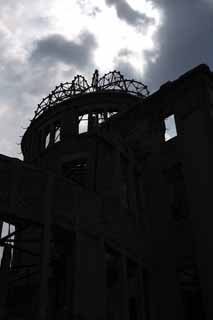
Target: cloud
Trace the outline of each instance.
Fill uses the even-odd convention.
[[[62,36],[53,34],[34,41],[28,49],[28,55],[21,57],[16,51],[15,54],[10,53],[12,45],[8,36],[7,30],[0,30],[1,41],[0,42],[0,69],[1,73],[0,84],[1,91],[0,110],[0,153],[17,157],[21,147],[15,143],[20,143],[24,131],[20,127],[28,127],[30,119],[34,116],[34,111],[37,105],[58,83],[72,80],[75,74],[81,70],[86,73],[93,63],[93,51],[96,46],[95,36],[85,31],[79,36],[77,40],[68,40]]]
[[[98,14],[102,12],[102,10],[97,5],[93,5],[92,1],[88,0],[77,0],[77,3],[81,10],[81,12],[82,14],[94,17]]]
[[[124,58],[122,57],[126,58],[130,57],[133,53],[132,51],[126,48],[122,48],[118,53],[118,57],[121,57]]]
[[[94,35],[88,32],[83,32],[85,33],[80,34],[78,41],[73,40],[69,40],[59,34],[54,34],[50,35],[38,40],[34,44],[34,48],[32,51],[30,59],[34,63],[44,63],[51,64],[59,62],[69,65],[74,65],[79,68],[83,69],[85,65],[93,63],[93,58],[92,54],[97,45]]]
[[[155,37],[155,45],[157,49],[153,51],[146,51],[145,55],[146,61],[146,70],[144,78],[151,90],[155,90],[159,88],[160,85],[169,80],[173,80],[178,77],[183,73],[201,63],[207,63],[212,69],[213,65],[213,43],[211,40],[211,36],[213,33],[213,6],[206,0],[181,1],[179,0],[150,0],[155,6],[159,7],[163,14],[162,24]]]
[[[137,80],[141,77],[140,76],[136,69],[128,62],[126,62],[119,59],[116,59],[115,64],[115,69],[121,72],[121,73],[125,78],[129,79],[133,79]]]
[[[145,28],[151,24],[155,23],[154,22],[154,19],[149,17],[145,14],[133,9],[126,1],[127,0],[106,0],[106,4],[109,6],[114,6],[118,17],[122,20],[123,20],[128,24],[132,26],[136,27],[140,26]]]
[[[39,0],[32,3],[27,0],[13,1],[15,0],[9,0],[2,3],[0,13],[0,70],[1,74],[0,81],[0,153],[17,157],[21,147],[15,144],[20,143],[24,130],[29,124],[29,120],[33,118],[35,109],[40,101],[51,92],[58,83],[72,80],[75,74],[81,72],[84,74],[91,73],[91,68],[95,69],[93,58],[93,53],[97,45],[95,36],[84,28],[82,32],[76,36],[72,35],[72,39],[67,39],[56,27],[56,17],[52,15],[51,10],[55,4],[55,0]],[[98,14],[98,8],[89,11],[94,14]]]

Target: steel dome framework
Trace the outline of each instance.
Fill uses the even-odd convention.
[[[103,77],[99,78],[98,70],[95,70],[92,80],[91,84],[89,85],[86,79],[81,75],[75,76],[72,82],[68,82],[62,83],[55,88],[49,95],[42,100],[35,112],[34,119],[38,118],[44,112],[50,108],[77,95],[81,95],[94,92],[99,92],[107,90],[112,91],[118,91],[130,94],[144,98],[148,96],[149,92],[146,85],[140,82],[134,80],[126,79],[124,77],[119,71],[115,71],[107,73]]]

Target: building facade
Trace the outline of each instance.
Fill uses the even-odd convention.
[[[158,320],[169,319],[186,320],[203,319],[209,320],[213,318],[213,260],[212,256],[213,238],[212,228],[213,224],[211,191],[213,182],[212,156],[213,130],[212,122],[213,112],[213,75],[207,65],[200,65],[174,81],[165,83],[158,91],[150,95],[145,85],[133,80],[127,80],[118,72],[114,71],[100,78],[96,70],[90,85],[83,76],[76,76],[71,83],[60,84],[53,92],[40,103],[31,122],[22,139],[21,145],[24,161],[0,155],[0,187],[1,243],[2,253],[0,273],[1,288],[0,301],[0,319],[48,319]]]

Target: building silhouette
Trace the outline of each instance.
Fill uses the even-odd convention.
[[[72,82],[61,84],[40,103],[31,122],[24,135],[21,144],[24,161],[0,155],[0,184],[1,244],[2,254],[0,272],[0,319],[27,319],[138,320],[213,319],[213,231],[213,204],[212,200],[213,180],[213,128],[212,124],[213,110],[213,75],[207,65],[200,65],[176,80],[167,82],[156,92],[150,95],[145,85],[133,80],[127,80],[117,71],[111,72],[102,77],[95,71],[90,85],[83,76],[76,76]]]

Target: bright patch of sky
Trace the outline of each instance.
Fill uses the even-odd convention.
[[[114,7],[108,7],[104,0],[94,1],[89,0],[72,2],[68,0],[55,0],[51,10],[50,11],[50,16],[55,17],[53,29],[71,39],[73,38],[77,38],[80,32],[86,29],[94,34],[98,43],[98,47],[95,52],[95,62],[100,71],[106,72],[114,68],[120,50],[124,48],[129,50],[129,54],[121,58],[124,62],[128,62],[136,69],[143,73],[143,67],[145,63],[143,56],[143,50],[154,49],[154,45],[152,37],[158,29],[160,24],[160,13],[151,3],[144,0],[127,0],[128,4],[134,9],[141,13],[145,13],[149,17],[154,19],[154,24],[148,27],[146,31],[141,27],[134,28],[118,18]]]

